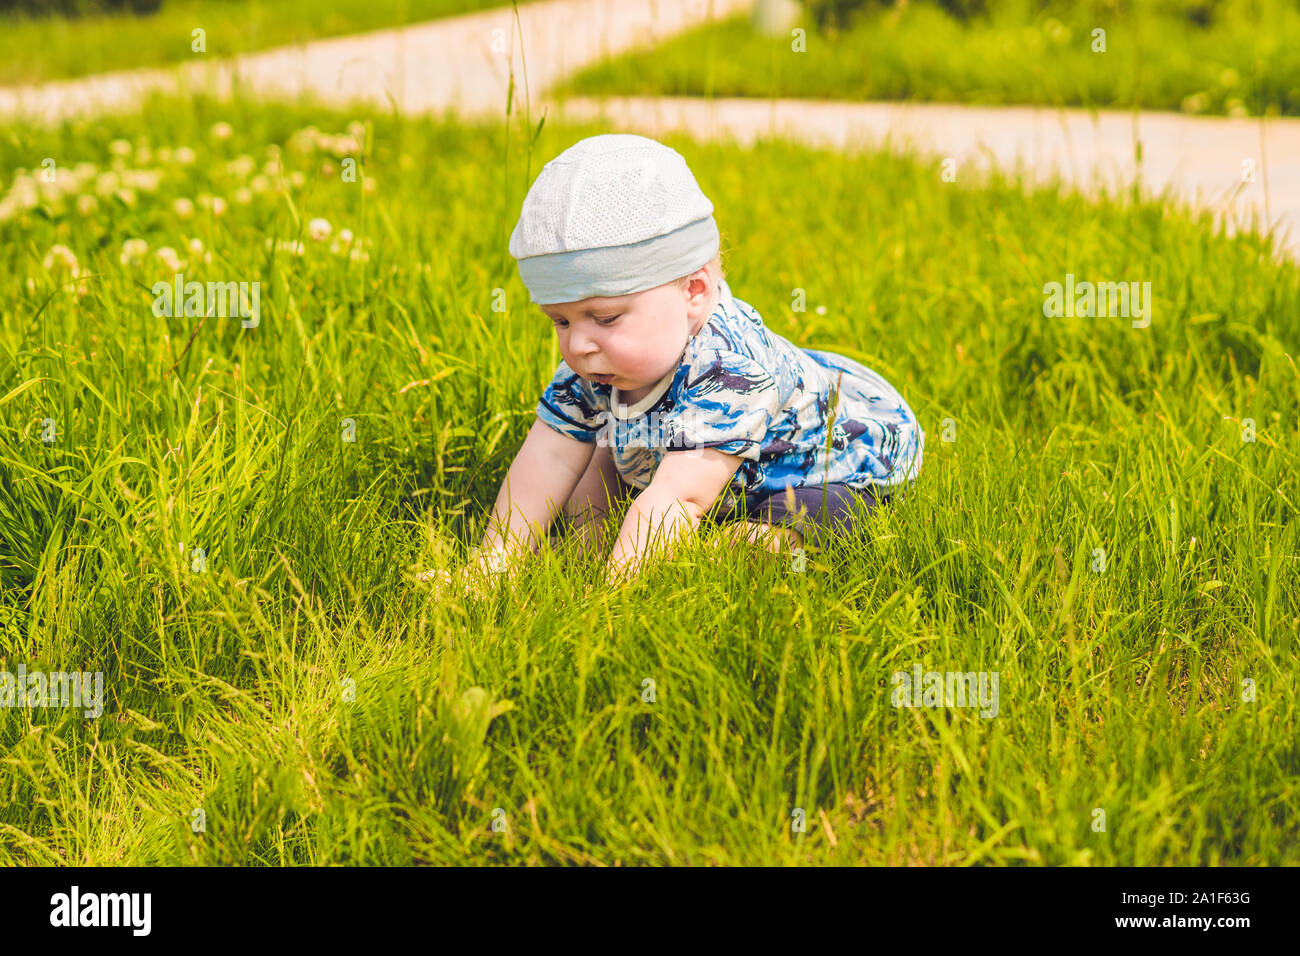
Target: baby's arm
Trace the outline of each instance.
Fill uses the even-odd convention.
[[[586,469],[596,446],[566,436],[537,418],[512,463],[499,491],[480,549],[480,562],[489,564],[496,552],[504,551],[507,560],[519,557],[524,546],[535,552],[554,518],[563,508]]]
[[[610,557],[607,572],[612,579],[631,577],[650,553],[662,547],[668,552],[679,537],[696,529],[702,516],[718,498],[742,462],[741,458],[708,448],[666,453],[646,490],[633,499]]]

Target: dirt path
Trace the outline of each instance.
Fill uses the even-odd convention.
[[[532,98],[563,76],[603,57],[657,41],[711,18],[722,19],[751,5],[754,0],[549,0],[519,6],[517,24],[510,6],[408,27],[320,40],[248,54],[228,61],[207,60],[200,54],[178,67],[117,72],[23,88],[0,88],[0,119],[55,122],[70,116],[135,110],[147,92],[208,91],[228,96],[237,83],[241,91],[263,96],[290,97],[307,92],[338,103],[359,102],[413,114],[453,109],[464,115],[504,113],[511,66],[515,69],[516,97],[522,99],[525,68]]]
[[[1247,221],[1252,214],[1286,232],[1282,246],[1294,258],[1300,259],[1300,119],[1243,119],[1189,117],[1171,113],[1124,113],[1033,107],[975,107],[933,104],[824,102],[799,100],[661,98],[572,99],[552,105],[549,116],[588,120],[605,117],[613,128],[653,135],[671,131],[750,144],[759,136],[784,136],[806,144],[850,150],[888,146],[914,149],[935,157],[936,183],[942,182],[943,160],[950,157],[957,181],[993,166],[1009,172],[1021,168],[1031,182],[1045,182],[1058,172],[1063,182],[1090,194],[1131,184],[1139,168],[1135,158],[1135,138],[1141,142],[1140,178],[1144,189],[1154,196],[1166,190],[1171,198],[1235,221]]]

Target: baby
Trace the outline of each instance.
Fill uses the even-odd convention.
[[[603,546],[605,514],[632,495],[607,564],[609,579],[626,579],[648,558],[704,523],[716,524],[728,536],[777,550],[798,548],[807,535],[849,526],[856,502],[869,511],[915,479],[921,464],[924,436],[909,406],[889,383],[863,365],[830,352],[801,349],[765,327],[756,309],[734,296],[722,273],[714,210],[679,153],[651,138],[609,133],[581,140],[544,166],[526,196],[509,248],[532,299],[552,321],[563,360],[541,398],[534,423],[504,480],[475,563],[462,574],[507,570],[538,547],[556,517],[566,515],[584,550]]]

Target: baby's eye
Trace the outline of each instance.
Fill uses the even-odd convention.
[[[598,324],[605,326],[611,325],[615,321],[620,318],[622,314],[620,314],[607,319],[597,319]]]

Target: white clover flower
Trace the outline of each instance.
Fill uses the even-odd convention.
[[[321,218],[314,218],[308,223],[307,230],[309,237],[315,241],[322,242],[329,238],[332,230],[331,225],[328,220]]]
[[[253,198],[252,192],[247,187],[240,187],[233,193],[232,198],[235,203],[242,205],[247,205],[251,203]]]
[[[34,181],[28,178],[16,179],[10,193],[9,200],[17,207],[24,210],[35,208],[39,203],[39,191]]]
[[[346,136],[340,138],[341,142],[335,144],[346,149],[343,155],[358,156],[363,152],[364,146],[364,136]]]
[[[350,260],[364,262],[369,261],[370,257],[368,253],[363,249],[359,247],[355,247],[350,250],[349,256]]]
[[[168,147],[161,147],[157,152],[157,159],[159,163],[166,164],[170,164],[173,159],[173,151]]]
[[[824,306],[817,306],[814,311],[820,315],[825,315],[827,312],[827,308]]]
[[[158,259],[167,267],[169,271],[178,272],[182,270],[182,263],[175,249],[169,246],[165,246],[157,249],[155,254]]]
[[[118,157],[123,157],[128,156],[132,150],[131,142],[120,138],[112,141],[109,145],[109,151],[111,155]]]
[[[139,265],[148,254],[148,245],[145,240],[137,238],[129,238],[123,242],[122,249],[119,259],[123,266]]]
[[[126,205],[133,208],[137,200],[137,194],[133,189],[123,188],[116,191],[114,195]]]
[[[372,176],[367,176],[364,180],[363,191],[369,195],[377,191],[377,184],[375,180]]]
[[[83,194],[78,197],[76,203],[76,209],[79,215],[86,217],[92,216],[98,209],[99,205],[98,201],[93,195],[87,194]]]
[[[65,245],[57,244],[50,248],[42,263],[42,268],[47,271],[52,271],[58,268],[67,270],[74,278],[82,273],[75,253]]]
[[[70,168],[69,170],[64,170],[55,183],[51,184],[57,191],[68,196],[72,196],[81,191],[82,182]]]
[[[193,150],[188,147],[183,146],[176,149],[174,156],[175,162],[181,165],[190,165],[195,162],[196,156]]]
[[[210,133],[213,138],[219,140],[227,140],[233,135],[233,127],[228,123],[224,121],[219,121],[211,127]]]
[[[225,164],[226,171],[240,178],[246,179],[256,170],[257,166],[256,162],[252,156],[243,154],[230,161]]]
[[[193,202],[187,198],[182,197],[173,201],[172,206],[173,211],[178,218],[182,220],[187,220],[192,218],[195,213],[195,207]]]
[[[216,217],[220,217],[224,215],[227,209],[227,203],[222,197],[213,197],[211,205],[212,214]]]
[[[255,193],[264,193],[268,191],[271,185],[266,176],[260,174],[253,177],[249,182],[249,188]]]
[[[331,244],[330,248],[331,254],[340,255],[348,251],[352,245],[355,237],[350,229],[342,229]]]
[[[359,121],[353,121],[348,124],[346,128],[347,132],[358,139],[364,138],[366,130],[365,124]]]
[[[136,151],[135,158],[135,163],[142,166],[147,165],[151,162],[153,156],[152,151],[149,147],[141,147]]]
[[[158,170],[125,169],[120,174],[121,183],[128,187],[149,192],[156,191],[164,174]]]
[[[320,131],[314,126],[308,126],[292,134],[288,140],[288,145],[293,151],[301,153],[309,153],[315,148]]]
[[[98,175],[95,180],[94,190],[97,195],[106,198],[110,196],[119,188],[121,181],[117,173],[111,172],[105,172]],[[18,184],[16,181],[15,187],[16,189]]]
[[[204,252],[204,245],[200,238],[195,237],[188,240],[187,247],[191,255],[196,258],[202,257]]]
[[[290,185],[295,189],[300,189],[305,185],[306,179],[305,174],[300,171],[296,170],[290,174],[289,179]]]

